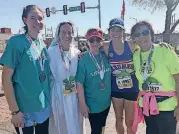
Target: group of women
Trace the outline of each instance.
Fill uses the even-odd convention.
[[[131,32],[131,41],[127,41],[123,38],[125,29],[123,20],[116,18],[110,21],[108,30],[110,41],[106,43],[103,42],[103,32],[99,29],[95,28],[91,28],[87,31],[86,36],[89,50],[81,55],[79,50],[75,46],[73,41],[74,28],[72,22],[63,22],[58,25],[54,40],[47,50],[43,41],[39,36],[44,24],[44,15],[42,10],[35,5],[28,5],[23,9],[22,20],[25,25],[25,33],[11,37],[8,42],[5,50],[0,60],[0,64],[3,65],[2,82],[4,91],[12,116],[12,122],[18,134],[52,134],[85,134],[85,130],[83,118],[88,118],[91,126],[91,134],[104,134],[106,122],[112,101],[115,113],[116,121],[116,130],[118,134],[124,134],[123,117],[123,111],[125,111],[125,121],[127,128],[127,134],[135,134],[137,130],[137,125],[144,119],[146,123],[146,134],[175,134],[177,121],[179,121],[179,108],[178,104],[179,96],[179,59],[173,50],[153,43],[154,37],[154,32],[152,27],[149,22],[143,21],[139,22],[132,27]],[[99,49],[102,45],[104,49]]]

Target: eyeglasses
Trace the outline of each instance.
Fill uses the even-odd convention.
[[[91,38],[88,40],[90,43],[94,43],[96,41],[98,43],[100,43],[102,40],[99,38]]]
[[[141,32],[142,33],[138,32],[134,33],[134,37],[147,36],[150,34],[150,30],[145,30]]]

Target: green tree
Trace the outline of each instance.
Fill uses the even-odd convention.
[[[133,5],[142,7],[150,9],[154,12],[154,11],[159,10],[166,10],[165,27],[164,31],[163,32],[164,36],[163,37],[164,41],[169,43],[170,39],[170,34],[173,33],[173,32],[179,23],[179,19],[174,22],[174,24],[172,24],[172,17],[173,13],[178,5],[179,4],[179,0],[133,0]]]

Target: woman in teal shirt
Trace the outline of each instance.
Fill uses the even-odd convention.
[[[106,122],[106,118],[107,118],[110,107],[111,101],[111,85],[110,81],[111,77],[111,68],[108,62],[107,58],[104,53],[99,52],[99,47],[101,46],[102,40],[102,33],[103,32],[98,29],[93,28],[88,30],[86,36],[88,43],[89,47],[89,51],[86,52],[80,60],[78,66],[76,77],[77,86],[77,90],[79,99],[79,103],[82,115],[87,118],[89,118],[89,119],[91,126],[91,134],[99,134],[104,133],[104,129]]]
[[[2,56],[0,60],[0,64],[3,65],[2,80],[3,87],[6,98],[12,115],[12,123],[15,127],[18,134],[20,133],[22,127],[23,134],[34,134],[34,129],[36,134],[48,134],[48,120],[50,113],[50,96],[49,89],[50,91],[49,80],[49,72],[50,74],[49,63],[46,48],[46,46],[42,40],[38,38],[39,32],[43,29],[44,21],[44,16],[43,12],[40,8],[35,5],[28,5],[23,9],[22,19],[25,25],[24,29],[26,30],[25,34],[17,35],[10,38],[7,44],[5,51]]]

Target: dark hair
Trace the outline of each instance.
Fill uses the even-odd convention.
[[[25,25],[25,23],[23,20],[23,18],[27,18],[27,17],[30,11],[31,13],[32,10],[36,10],[36,9],[43,13],[43,12],[38,6],[34,5],[29,5],[23,8],[22,19],[23,23],[24,22],[25,26],[24,27],[25,33],[29,32],[28,31],[28,27],[26,23]]]
[[[70,25],[72,28],[72,34],[74,34],[74,27],[73,23],[72,23],[68,21],[64,21],[66,22],[61,22],[58,30],[58,35],[59,37],[61,27],[66,24]]]
[[[101,29],[97,28],[91,28],[87,30],[86,35],[89,34],[90,34],[94,31],[98,30],[100,34],[101,33],[103,36],[103,31]]]
[[[150,31],[151,37],[153,42],[154,40],[154,31],[151,24],[149,22],[145,21],[143,21],[136,23],[131,29],[131,35],[133,39],[134,35],[134,34],[139,27],[142,26],[147,26]]]

